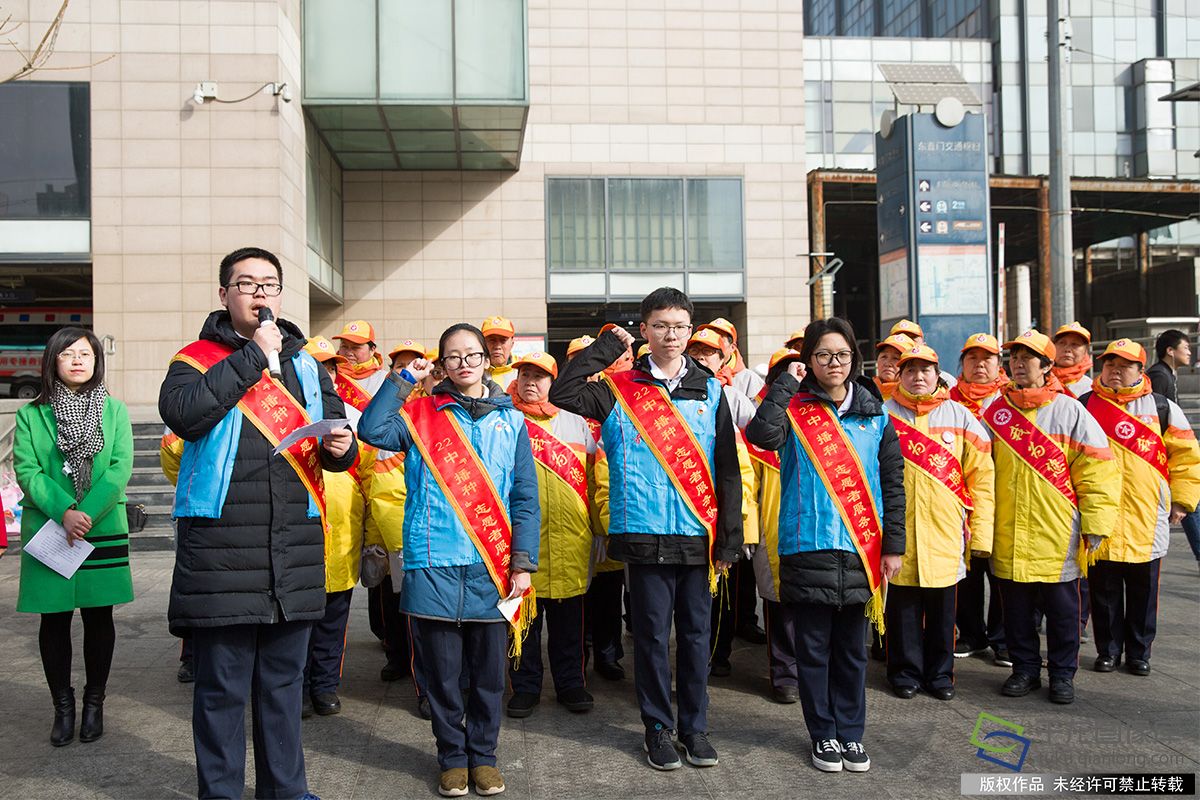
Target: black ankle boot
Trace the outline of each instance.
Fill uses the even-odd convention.
[[[105,692],[104,687],[95,688],[85,687],[83,695],[82,716],[79,732],[79,738],[81,742],[86,743],[94,742],[103,735],[103,702],[105,698]]]
[[[60,747],[71,742],[74,738],[75,718],[75,695],[73,687],[58,691],[52,691],[52,695],[55,714],[50,739],[51,744],[56,747]]]

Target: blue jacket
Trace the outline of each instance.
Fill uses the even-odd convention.
[[[483,560],[414,443],[412,432],[398,412],[414,385],[391,374],[360,418],[358,432],[360,439],[385,450],[406,453],[404,474],[406,491],[403,537],[404,580],[401,595],[401,609],[406,613],[425,618],[461,621],[502,621],[496,605],[500,598]],[[493,395],[483,400],[466,399],[447,381],[434,388],[434,398],[444,403],[438,412],[454,414],[486,468],[506,506],[512,525],[512,567],[536,572],[540,533],[540,510],[535,467],[523,414],[514,408],[508,396],[489,383]]]

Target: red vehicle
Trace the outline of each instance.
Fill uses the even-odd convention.
[[[49,337],[60,328],[70,325],[92,328],[92,313],[90,307],[0,307],[0,397],[31,399],[37,395],[40,384],[42,353]]]

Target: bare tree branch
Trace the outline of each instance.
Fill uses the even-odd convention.
[[[40,70],[73,70],[93,67],[112,59],[115,55],[110,55],[90,64],[79,66],[47,66],[54,53],[57,41],[70,0],[63,0],[57,13],[48,26],[35,49],[29,53],[23,52],[11,38],[5,42],[22,57],[24,64],[8,77],[0,78],[0,84],[24,78]],[[21,22],[7,28],[13,16],[7,15],[0,24],[0,35],[10,34],[20,28]]]

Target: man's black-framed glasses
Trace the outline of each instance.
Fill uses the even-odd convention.
[[[245,280],[229,284],[224,288],[231,289],[236,288],[239,294],[246,295],[255,295],[261,290],[265,296],[274,297],[280,295],[283,288],[282,284],[277,282],[261,283]]]

